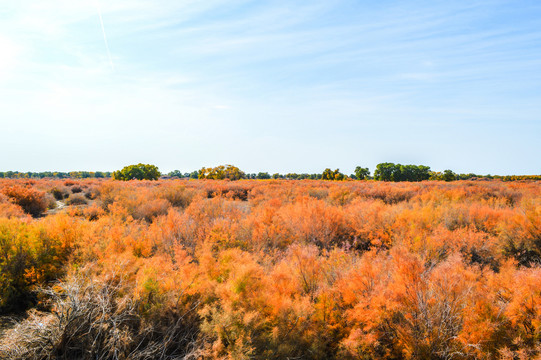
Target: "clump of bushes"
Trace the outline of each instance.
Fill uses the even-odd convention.
[[[167,214],[168,210],[171,205],[167,200],[163,199],[154,199],[141,204],[137,207],[133,213],[134,218],[139,219],[143,219],[148,222],[152,222],[154,218],[158,216]]]
[[[229,182],[226,178],[226,182],[223,184],[213,184],[206,188],[206,198],[222,197],[233,200],[247,201],[250,193],[253,187],[252,185],[240,184]]]
[[[83,195],[77,194],[78,195],[73,195],[68,198],[66,202],[67,205],[84,205],[88,204],[88,200]]]
[[[80,193],[84,190],[83,189],[81,186],[76,185],[71,187],[71,191],[73,194]]]
[[[69,196],[69,195],[66,189],[65,188],[61,188],[55,187],[48,191],[54,196],[54,198],[58,201],[60,201]]]
[[[171,205],[175,207],[186,208],[192,201],[196,195],[196,191],[192,189],[188,189],[184,186],[179,186],[176,185],[172,186],[167,186],[156,195],[163,198],[168,201]]]
[[[44,192],[28,187],[17,185],[4,187],[1,191],[4,195],[8,197],[10,201],[19,206],[28,214],[32,215],[34,217],[40,216],[48,207],[49,203]]]
[[[47,202],[47,209],[54,209],[57,207],[57,203],[56,200],[53,195],[49,193],[45,193],[45,198]]]
[[[16,219],[0,219],[0,247],[2,254],[2,260],[0,260],[0,314],[23,310],[32,304],[35,300],[32,294],[32,287],[38,284],[43,284],[54,279],[62,273],[66,254],[69,249],[69,245],[64,243],[57,237],[52,236],[40,225]]]
[[[94,203],[90,206],[84,209],[82,215],[90,221],[95,221],[97,220],[104,215],[105,215],[105,210],[99,206]]]
[[[9,201],[7,197],[4,195],[0,193],[0,217],[10,218],[17,217],[24,217],[29,215],[26,215],[21,207]]]
[[[91,191],[86,191],[84,194],[85,197],[90,200],[95,199],[96,195],[96,194]]]

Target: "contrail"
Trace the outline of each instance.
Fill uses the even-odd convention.
[[[100,21],[103,36],[108,56],[110,64],[112,70],[114,70],[114,65],[112,59],[105,30],[103,21],[102,16],[100,5],[98,0],[96,0],[97,9]]]

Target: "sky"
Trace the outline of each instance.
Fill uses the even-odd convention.
[[[541,2],[537,0],[442,1],[438,0],[323,1],[167,0],[8,0],[0,1],[0,170],[36,171],[115,170],[134,163],[156,164],[163,173],[176,169],[186,172],[223,164],[234,164],[246,172],[315,173],[331,167],[348,174],[357,166],[373,168],[380,162],[429,165],[435,171],[450,169],[460,173],[495,174],[541,174]]]

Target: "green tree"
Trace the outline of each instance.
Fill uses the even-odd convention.
[[[297,180],[299,177],[299,175],[295,173],[289,173],[285,175],[286,179],[293,180]]]
[[[179,170],[174,170],[170,172],[169,171],[168,176],[173,177],[183,178],[184,176],[184,174]]]
[[[416,165],[415,175],[415,179],[411,181],[420,181],[429,180],[431,171],[429,166],[419,165],[417,167]]]
[[[370,173],[369,168],[363,168],[359,166],[358,165],[355,169],[355,175],[358,180],[362,180],[367,179],[370,175]]]
[[[138,163],[140,164],[135,165],[131,165],[127,166],[120,170],[113,172],[112,176],[114,180],[120,180],[124,181],[133,180],[157,180],[161,175],[157,167],[153,165]]]
[[[381,163],[376,166],[374,174],[374,179],[381,181],[391,181],[395,182],[404,181],[420,181],[427,180],[431,178],[431,174],[430,167],[422,165],[406,165],[390,163]]]
[[[269,173],[267,172],[259,172],[257,176],[257,179],[270,179],[271,177]]]
[[[394,177],[393,176],[393,172],[395,171],[396,165],[393,163],[381,163],[376,166],[376,168],[374,172],[374,178],[379,181],[393,181]]]
[[[451,170],[445,170],[443,174],[443,180],[448,182],[451,181],[455,181],[457,178],[457,174],[456,174]]]

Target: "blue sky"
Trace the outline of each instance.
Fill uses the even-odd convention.
[[[372,169],[380,162],[424,164],[435,170],[499,174],[541,174],[541,3],[537,1],[277,1],[63,0],[20,0],[0,3],[0,118],[2,132],[0,170],[38,171],[53,170],[114,170],[133,163],[153,163],[165,172],[175,169],[186,171],[222,164],[234,164],[248,172],[320,172],[329,166],[350,174],[357,164]],[[110,57],[107,50],[99,15],[101,11]]]

